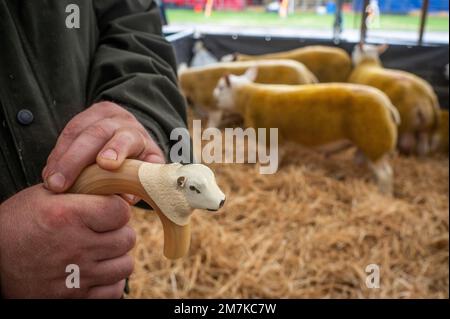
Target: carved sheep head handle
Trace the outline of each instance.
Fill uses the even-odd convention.
[[[177,164],[153,164],[127,159],[118,170],[110,171],[102,169],[96,164],[90,166],[84,170],[68,192],[74,193],[104,195],[127,193],[136,195],[144,200],[153,207],[160,218],[164,231],[164,254],[167,258],[174,259],[185,256],[188,252],[190,241],[190,230],[189,217],[193,209],[200,209],[217,210],[222,206],[225,200],[225,196],[216,183],[213,172],[207,167],[200,164],[183,165]]]
[[[222,207],[225,201],[225,195],[217,185],[214,174],[207,166],[200,164],[191,164],[182,166],[177,169],[177,185],[181,190],[190,207],[194,209],[205,209],[211,211],[216,211]]]

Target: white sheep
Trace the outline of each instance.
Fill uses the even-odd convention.
[[[424,155],[428,153],[430,149],[430,144],[439,126],[440,109],[437,97],[429,83],[415,75],[404,71],[383,68],[379,56],[389,47],[386,45],[377,46],[373,45],[357,45],[354,49],[352,57],[353,61],[355,67],[349,78],[349,82],[354,83],[369,85],[377,88],[384,92],[390,99],[393,105],[398,109],[401,119],[401,123],[399,127],[399,135],[398,146],[401,152],[409,154],[415,151],[420,155]]]
[[[214,92],[219,107],[225,109],[234,109],[243,115],[245,126],[257,128],[278,128],[278,135],[282,142],[289,140],[314,149],[332,149],[331,144],[341,148],[343,142],[352,143],[368,159],[370,167],[374,173],[381,191],[385,193],[392,193],[392,169],[388,162],[388,156],[395,148],[397,136],[397,128],[398,114],[386,95],[379,90],[368,86],[343,83],[328,83],[309,85],[268,85],[252,83],[256,76],[256,68],[251,68],[242,76],[231,75],[223,77],[219,82]]]
[[[190,105],[196,110],[199,115],[204,115],[206,110],[208,110],[209,127],[215,127],[219,125],[222,115],[222,111],[218,110],[213,96],[213,91],[217,83],[222,76],[226,74],[242,75],[249,67],[257,66],[259,71],[256,82],[270,84],[302,84],[317,83],[316,77],[302,64],[298,62],[290,60],[265,60],[263,61],[252,61],[240,62],[220,63],[203,67],[187,68],[181,69],[179,73],[179,80],[182,91]]]

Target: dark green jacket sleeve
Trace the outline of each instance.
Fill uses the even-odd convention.
[[[177,127],[186,127],[186,105],[177,85],[175,56],[172,47],[162,36],[161,23],[158,7],[153,0],[96,0],[94,3],[99,33],[98,47],[92,64],[88,89],[88,99],[92,103],[104,100],[111,101],[123,106],[137,117],[155,139],[167,157],[171,143],[169,139],[171,130]]]

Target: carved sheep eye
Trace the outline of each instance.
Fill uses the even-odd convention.
[[[200,193],[200,192],[196,187],[191,185],[189,188],[191,191],[194,191],[198,193],[199,195]]]

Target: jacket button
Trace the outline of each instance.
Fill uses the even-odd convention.
[[[20,124],[24,125],[28,125],[32,123],[34,119],[34,115],[33,114],[30,110],[26,109],[21,109],[17,114],[17,119]]]

